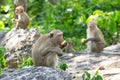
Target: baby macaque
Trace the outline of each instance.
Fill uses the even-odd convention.
[[[69,41],[68,43],[67,41],[67,44],[65,48],[65,52],[67,53],[71,53],[75,52],[75,51],[72,46],[73,46],[74,42],[73,41]]]
[[[37,40],[33,46],[32,50],[32,54],[33,62],[35,66],[40,66],[55,67],[57,65],[59,56],[62,56],[62,52],[63,53],[61,49],[62,47],[63,49],[63,45],[66,44],[66,40],[65,42],[63,38],[63,33],[59,30],[53,30],[49,33],[44,35],[41,35],[39,39]]]
[[[17,8],[16,6],[15,12],[17,16],[18,14],[18,18],[17,19],[13,18],[12,21],[14,24],[15,22],[15,26],[18,30],[19,28],[26,29],[29,24],[30,20],[29,17],[25,11],[24,13],[24,9],[23,6],[18,6]]]
[[[87,43],[87,45],[88,53],[97,52],[101,52],[103,49],[105,44],[104,37],[104,36],[101,31],[97,26],[96,22],[93,20],[88,22],[87,35],[87,39],[84,40],[84,43],[88,42]]]

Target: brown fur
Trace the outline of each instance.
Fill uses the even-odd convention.
[[[42,34],[38,40],[37,40],[33,46],[32,50],[32,54],[33,62],[35,66],[42,66],[55,67],[57,65],[58,61],[58,56],[61,56],[62,55],[62,51],[60,47],[61,47],[61,43],[64,41],[62,32],[59,30],[54,30],[49,33],[44,35],[43,36]]]

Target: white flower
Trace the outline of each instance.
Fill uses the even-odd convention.
[[[72,12],[72,9],[70,8],[67,9],[68,12]]]

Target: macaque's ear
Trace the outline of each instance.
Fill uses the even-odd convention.
[[[53,33],[50,33],[49,37],[52,38],[53,37]]]

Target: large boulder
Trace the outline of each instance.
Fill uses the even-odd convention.
[[[19,29],[13,28],[12,30],[8,32],[4,35],[3,35],[5,37],[2,37],[2,35],[1,36],[2,38],[1,44],[0,47],[2,47],[6,48],[5,55],[5,57],[8,69],[9,68],[16,68],[21,62],[24,57],[28,57],[31,56],[31,50],[32,46],[36,40],[40,37],[40,32],[35,29],[31,28],[32,29]]]
[[[27,68],[23,68],[18,70],[13,71],[13,72],[10,70],[3,71],[3,73],[1,77],[0,76],[0,80],[72,80],[71,75],[66,72],[59,70],[51,68],[45,67],[25,67]]]
[[[0,45],[2,41],[7,32],[0,32]]]

